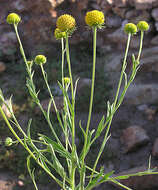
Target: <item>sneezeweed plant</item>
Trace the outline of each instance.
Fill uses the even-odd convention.
[[[17,140],[13,141],[10,137],[6,139],[6,147],[18,142],[28,151],[27,164],[28,170],[34,184],[36,190],[38,189],[35,181],[34,170],[31,166],[31,159],[34,159],[39,166],[64,190],[90,190],[100,184],[107,182],[112,182],[125,189],[131,189],[119,182],[120,179],[126,179],[132,176],[136,176],[152,174],[158,174],[155,170],[150,168],[150,158],[149,161],[149,166],[146,171],[132,174],[117,176],[113,176],[114,170],[108,173],[104,173],[104,169],[102,166],[100,170],[96,169],[101,155],[107,142],[110,137],[110,129],[113,117],[115,113],[121,104],[128,88],[134,79],[140,66],[140,57],[142,50],[143,39],[144,31],[148,30],[149,26],[145,21],[141,21],[136,25],[132,23],[126,24],[124,28],[125,33],[128,35],[127,44],[118,86],[113,103],[107,102],[107,115],[102,117],[102,118],[95,130],[90,130],[91,115],[92,113],[95,78],[96,54],[96,50],[97,30],[103,27],[105,22],[104,14],[96,9],[87,13],[85,17],[85,21],[93,33],[93,60],[92,77],[91,92],[87,124],[84,128],[81,121],[79,124],[80,129],[75,129],[75,98],[78,79],[74,84],[72,76],[69,48],[69,39],[76,27],[76,21],[71,15],[65,14],[61,16],[57,19],[57,27],[55,30],[54,35],[57,40],[61,40],[61,46],[62,56],[61,60],[62,76],[61,82],[58,82],[63,94],[63,108],[60,114],[57,107],[47,79],[47,75],[44,69],[47,59],[44,55],[37,55],[33,61],[28,61],[25,55],[24,50],[19,35],[17,26],[20,21],[20,17],[16,14],[12,13],[7,17],[7,21],[9,24],[13,24],[16,33],[20,48],[20,51],[25,63],[28,75],[26,82],[29,92],[33,100],[39,107],[52,132],[52,138],[40,133],[38,139],[32,139],[30,130],[32,119],[28,120],[28,125],[27,132],[24,131],[15,117],[12,107],[12,100],[10,97],[10,104],[6,104],[7,107],[12,117],[9,119],[0,105],[0,112],[7,125]],[[50,98],[49,104],[47,110],[43,108],[38,97],[39,91],[35,88],[34,79],[33,62],[40,66],[44,81],[48,90]],[[128,77],[126,73],[127,61],[127,56],[129,49],[131,37],[137,34],[138,30],[141,30],[140,45],[137,58],[132,54],[132,69]],[[86,158],[92,146],[101,135],[105,136],[104,137],[99,151],[96,155],[96,159],[92,168],[86,164]],[[52,121],[50,117],[50,109],[53,104],[58,121],[58,124],[64,135],[64,144],[63,142],[54,129]],[[84,138],[84,143],[81,153],[78,153],[75,141],[76,135],[76,130],[81,130]],[[66,54],[66,59],[68,66],[69,76],[64,76],[64,62],[65,52]],[[22,138],[18,135],[12,126],[12,122],[16,126],[21,133]],[[0,95],[1,102],[5,103],[5,99],[1,90]],[[66,165],[60,161],[62,156],[65,160]],[[79,180],[76,180],[76,174],[79,174]],[[120,87],[123,86],[123,91],[120,93]],[[69,96],[68,91],[70,87],[71,96]]]

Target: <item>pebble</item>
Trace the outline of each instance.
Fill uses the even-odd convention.
[[[156,139],[153,146],[152,150],[152,154],[154,157],[158,157],[158,138],[156,138]]]
[[[123,144],[125,147],[125,153],[131,152],[136,150],[137,148],[146,144],[149,142],[149,138],[147,134],[146,133],[146,132],[142,127],[138,126],[131,126],[129,127],[124,130],[123,129],[123,133],[120,139]]]

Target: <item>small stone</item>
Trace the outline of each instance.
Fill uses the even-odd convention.
[[[6,67],[4,63],[2,62],[0,62],[0,73],[4,72],[6,69]]]
[[[158,45],[158,35],[156,35],[156,36],[152,38],[150,43],[153,45]]]
[[[130,127],[126,128],[128,129],[123,130],[123,135],[121,137],[121,141],[125,146],[126,147],[125,151],[126,153],[131,152],[137,149],[137,148],[146,144],[149,142],[149,138],[146,133],[146,132],[142,127],[138,126],[132,126]]]
[[[24,182],[22,180],[18,180],[18,182],[17,182],[20,187],[24,186]]]
[[[152,10],[151,14],[153,18],[157,21],[158,21],[158,8],[156,8]]]
[[[152,151],[152,155],[156,157],[158,157],[158,138],[156,138],[156,139],[153,146]]]
[[[106,25],[109,27],[120,27],[122,23],[122,19],[120,17],[116,16],[107,16],[106,19]]]

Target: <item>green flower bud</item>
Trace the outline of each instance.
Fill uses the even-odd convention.
[[[64,77],[64,82],[66,85],[70,83],[70,78],[68,77]]]
[[[8,137],[7,137],[5,141],[5,146],[9,146],[8,147],[12,145],[13,143],[12,138]]]
[[[41,64],[45,64],[47,60],[47,58],[43,55],[37,55],[35,58],[35,63],[39,65]]]
[[[134,35],[135,34],[137,33],[137,26],[135,24],[131,23],[127,23],[124,28],[125,33]]]
[[[7,21],[8,24],[16,24],[17,25],[21,20],[21,19],[19,15],[15,13],[10,13],[7,17],[6,21]]]
[[[54,35],[57,40],[60,39],[67,37],[66,36],[66,32],[61,32],[60,29],[56,28],[54,32]]]
[[[145,21],[139,21],[137,25],[138,29],[141,31],[145,31],[149,30],[149,24]]]

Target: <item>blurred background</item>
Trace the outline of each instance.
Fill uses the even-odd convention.
[[[120,73],[122,63],[126,44],[127,36],[123,30],[124,25],[129,22],[137,23],[141,20],[147,21],[150,25],[150,30],[145,33],[143,51],[141,57],[141,66],[134,82],[129,89],[122,105],[116,114],[113,121],[111,131],[111,137],[103,154],[98,165],[98,170],[103,164],[106,172],[114,170],[116,175],[122,172],[128,173],[132,171],[140,171],[147,167],[150,154],[153,168],[158,165],[158,60],[158,0],[0,0],[0,88],[3,90],[6,100],[13,94],[13,108],[18,119],[25,130],[29,117],[33,118],[31,131],[33,138],[37,138],[37,133],[43,133],[49,135],[50,132],[45,121],[40,111],[31,99],[25,86],[26,78],[25,66],[20,54],[19,48],[14,30],[12,26],[6,23],[6,18],[9,13],[14,12],[20,15],[22,20],[18,27],[22,41],[28,60],[33,60],[37,54],[43,54],[47,56],[48,62],[44,66],[48,74],[48,79],[56,101],[58,108],[62,110],[62,98],[60,89],[57,84],[57,80],[61,81],[61,49],[60,42],[54,38],[54,33],[57,17],[65,13],[70,14],[75,17],[77,24],[77,29],[70,39],[70,50],[73,76],[74,82],[78,77],[80,78],[77,91],[76,115],[76,127],[80,119],[86,125],[91,83],[92,57],[92,32],[87,27],[84,20],[86,12],[95,9],[103,11],[105,15],[106,21],[105,28],[98,31],[97,46],[96,82],[95,89],[93,113],[91,128],[96,128],[98,123],[103,115],[106,114],[106,103],[108,99],[113,100]],[[26,153],[21,146],[17,145],[7,148],[3,145],[6,137],[11,135],[1,117],[0,119],[0,190],[24,190],[33,189],[32,183],[28,175],[25,162]],[[131,178],[122,182],[134,189],[158,190],[158,176],[145,176],[147,177]],[[49,101],[49,96],[42,78],[41,72],[37,65],[34,65],[35,75],[34,79],[38,90],[40,88],[40,98],[42,105],[46,108]],[[40,168],[36,167],[37,181],[41,190],[59,189],[43,172]],[[139,45],[140,35],[139,33],[132,38],[128,60],[127,73],[130,73],[132,63],[131,58],[132,52],[137,56]],[[87,159],[88,165],[92,165],[103,137],[101,137],[93,147]],[[83,140],[80,129],[75,130],[78,136],[77,141],[79,151],[83,145]],[[52,119],[59,136],[63,135],[59,129],[53,107],[52,109]],[[98,187],[98,189],[117,190],[112,184],[107,184]],[[65,75],[68,75],[67,64],[65,64]]]

